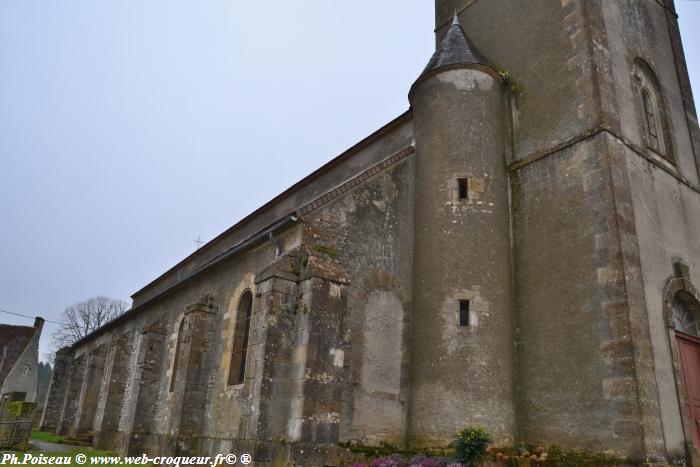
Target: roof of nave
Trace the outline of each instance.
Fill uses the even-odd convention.
[[[159,282],[173,280],[177,282],[183,276],[198,268],[200,263],[214,258],[233,245],[253,235],[278,222],[288,215],[293,215],[306,204],[322,196],[382,159],[389,157],[397,151],[412,143],[394,135],[408,122],[412,121],[412,113],[409,109],[316,170],[293,185],[208,242],[132,295],[135,305],[141,302]],[[379,145],[378,154],[380,160],[365,156],[365,149],[375,145]],[[322,181],[329,176],[332,180]],[[387,144],[382,143],[386,138]]]
[[[133,303],[132,308],[73,344],[72,349],[93,339],[150,306],[154,302],[169,294],[211,268],[241,251],[268,239],[268,232],[276,231],[296,221],[296,216],[302,216],[346,192],[354,186],[413,153],[412,111],[408,110],[301,180],[264,205],[259,208],[178,263],[132,295]]]

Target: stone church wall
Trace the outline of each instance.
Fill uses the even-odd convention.
[[[516,297],[516,398],[519,430],[524,439],[538,443],[566,445],[592,449],[603,447],[621,452],[641,452],[635,380],[635,356],[630,337],[627,300],[615,209],[609,201],[613,197],[606,135],[600,134],[519,170],[513,176],[514,218],[514,257]]]
[[[648,312],[662,424],[667,445],[676,454],[682,454],[684,438],[683,427],[678,401],[680,388],[674,374],[674,364],[671,349],[675,343],[669,333],[664,301],[669,282],[676,274],[673,263],[680,262],[689,267],[689,279],[696,289],[700,286],[700,221],[699,191],[679,182],[675,178],[641,158],[630,149],[617,146],[618,156],[626,164],[631,192],[631,198],[634,210],[634,227],[637,237],[641,269],[644,278],[643,295]]]
[[[302,209],[296,225],[275,234],[285,254],[275,258],[275,246],[270,240],[243,252],[122,321],[71,349],[68,380],[64,384],[61,410],[48,410],[43,426],[57,425],[61,433],[74,437],[94,436],[94,446],[135,453],[255,451],[260,458],[298,455],[305,445],[322,457],[339,455],[338,441],[402,443],[405,418],[407,311],[411,261],[412,151],[404,150],[379,166],[359,166],[360,173],[317,202]],[[247,289],[254,294],[245,383],[228,385],[234,325],[240,296]],[[385,342],[374,342],[377,330],[365,325],[365,315],[384,321],[380,330],[398,326]],[[391,139],[375,144],[372,156],[380,161],[396,153],[383,153],[397,143]],[[378,407],[389,405],[386,420],[375,420]],[[60,381],[49,399],[62,399]],[[384,382],[379,376],[386,371],[393,376]]]
[[[57,431],[63,408],[69,381],[70,369],[73,356],[71,350],[66,348],[57,351],[55,356],[51,382],[42,416],[41,425],[41,429],[45,431],[52,432]]]
[[[697,275],[700,258],[697,239],[700,185],[700,142],[694,105],[672,0],[662,2],[640,1],[601,2],[592,25],[607,52],[595,55],[599,71],[598,83],[604,124],[609,133],[608,142],[614,188],[614,202],[619,213],[618,229],[622,247],[631,326],[630,331],[637,360],[645,362],[635,370],[643,415],[642,429],[647,451],[666,451],[673,456],[685,456],[683,422],[677,401],[684,397],[674,370],[673,351],[675,342],[669,330],[664,302],[670,281],[677,277],[676,262],[687,267],[690,281]],[[664,149],[658,152],[648,147],[634,70],[645,67],[655,88]],[[647,336],[648,344],[640,342],[639,336]]]
[[[340,439],[346,442],[353,441],[374,446],[382,442],[394,445],[402,445],[405,435],[408,373],[408,323],[410,308],[413,227],[412,220],[413,199],[412,188],[414,161],[410,155],[407,160],[377,175],[370,181],[320,210],[310,225],[310,237],[314,238],[312,247],[330,252],[344,267],[349,280],[347,287],[347,309],[344,344],[335,351],[334,358],[343,365],[342,404],[340,412]]]

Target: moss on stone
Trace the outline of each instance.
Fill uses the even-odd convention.
[[[608,453],[585,450],[568,449],[557,446],[551,446],[545,449],[523,444],[517,448],[499,447],[490,449],[490,456],[492,461],[501,462],[509,466],[517,466],[554,465],[558,467],[599,466],[605,466],[636,465],[641,464],[631,459],[616,456]],[[529,458],[534,453],[539,457],[546,452],[546,461],[536,461]]]
[[[28,419],[33,418],[36,408],[37,404],[33,402],[15,401],[8,404],[7,410],[11,420]]]
[[[292,269],[292,273],[297,276],[301,275],[302,270],[308,266],[309,260],[308,255],[301,255],[303,256],[296,257],[292,259],[291,264]]]
[[[337,256],[337,252],[335,248],[325,246],[321,245],[315,245],[314,248],[317,252],[328,255],[333,257]]]
[[[18,419],[21,414],[22,410],[22,406],[23,402],[18,401],[16,402],[12,402],[8,404],[8,412],[10,415],[12,420],[14,420]]]
[[[375,456],[383,456],[402,452],[399,448],[387,443],[382,443],[378,446],[369,446],[351,442],[342,442],[337,445],[354,453],[362,454],[369,458]]]
[[[403,449],[391,444],[382,442],[379,446],[370,446],[352,442],[342,442],[337,445],[351,452],[364,455],[368,459],[375,457],[381,457],[393,454],[398,454],[405,457],[411,457],[418,454],[424,454],[429,457],[443,457],[450,458],[454,455],[454,450],[450,448],[439,448],[413,449]]]
[[[631,459],[620,457],[602,452],[597,452],[586,450],[565,449],[558,446],[550,446],[546,451],[548,454],[548,460],[553,461],[562,466],[576,466],[588,464],[591,465],[629,465],[635,463]]]

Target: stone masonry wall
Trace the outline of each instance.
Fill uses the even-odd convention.
[[[55,432],[58,428],[64,403],[66,392],[68,388],[70,369],[72,361],[72,354],[68,349],[64,348],[57,351],[55,357],[51,383],[49,388],[46,402],[41,422],[41,431]]]
[[[66,389],[62,405],[61,416],[58,423],[57,433],[61,435],[68,435],[73,428],[79,406],[80,397],[82,390],[86,364],[86,357],[84,354],[72,360],[70,367],[66,385]]]
[[[164,354],[165,340],[165,328],[162,323],[157,321],[141,334],[140,338],[141,344],[137,361],[137,366],[134,370],[134,384],[137,388],[132,401],[134,417],[131,424],[126,424],[127,430],[130,428],[131,433],[126,432],[129,438],[128,452],[135,453],[146,452],[148,444],[152,444],[152,439],[157,425],[155,419],[159,403],[158,396],[158,382],[160,370],[165,364]]]
[[[367,298],[356,299],[378,276],[380,288],[401,298],[389,312],[405,323],[404,302],[410,278],[410,255],[401,259],[388,249],[381,255],[357,252],[368,247],[367,236],[374,237],[373,248],[389,233],[397,239],[383,246],[406,252],[410,246],[410,193],[411,163],[404,160],[413,152],[405,150],[356,182],[304,211],[297,227],[275,234],[285,255],[276,258],[271,241],[252,248],[198,280],[92,341],[82,342],[74,351],[80,356],[73,360],[62,408],[62,432],[86,433],[88,404],[94,407],[95,446],[134,453],[252,451],[261,459],[313,459],[330,466],[349,454],[337,444],[348,436],[340,434],[352,424],[366,423],[375,412],[359,412],[354,417],[349,409],[367,382],[352,383],[351,374],[360,375],[345,355],[362,364],[362,341],[374,332],[355,317],[352,333],[345,325],[351,302],[354,316],[367,312]],[[245,382],[240,385],[227,385],[236,306],[243,291],[252,289],[254,296]],[[394,341],[398,360],[385,363],[393,374],[391,426],[383,437],[361,440],[372,442],[388,439],[401,441],[405,360],[400,354],[406,334],[400,331]],[[349,278],[344,269],[345,260],[359,278],[351,301],[348,295]],[[363,226],[364,231],[353,232],[354,226]]]
[[[99,398],[101,394],[104,372],[108,349],[106,344],[102,344],[87,355],[85,373],[77,407],[74,425],[69,431],[69,434],[74,437],[82,435],[86,435],[94,433],[94,422]]]
[[[121,446],[121,440],[118,436],[120,419],[127,385],[130,379],[129,357],[132,350],[131,340],[132,334],[128,333],[118,337],[111,347],[105,372],[108,377],[104,378],[104,386],[101,391],[100,403],[98,403],[98,409],[95,415],[95,430],[96,434],[95,445],[98,449],[115,446]]]
[[[625,271],[618,229],[620,218],[612,203],[613,191],[611,162],[605,134],[599,134],[549,157],[513,172],[516,296],[516,372],[516,396],[520,434],[526,442],[552,444],[558,443],[580,448],[613,450],[623,454],[644,457],[647,450],[642,433],[645,414],[640,412],[636,365],[649,366],[648,353],[639,353],[640,346],[648,345],[648,337],[631,328],[637,311],[625,283]]]

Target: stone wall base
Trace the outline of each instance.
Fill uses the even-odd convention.
[[[362,460],[363,456],[339,446],[327,445],[314,445],[299,443],[290,443],[270,441],[256,441],[224,438],[196,437],[185,439],[181,436],[177,436],[148,433],[99,433],[95,438],[95,447],[119,451],[126,455],[137,456],[145,453],[149,456],[178,456],[187,455],[210,456],[233,454],[240,458],[241,454],[251,454],[255,466],[286,466],[303,465],[334,466],[350,465],[355,461]],[[107,443],[100,446],[96,443]]]

